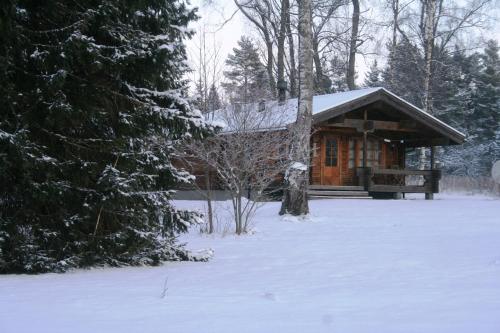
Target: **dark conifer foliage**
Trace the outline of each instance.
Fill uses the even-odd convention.
[[[450,72],[454,73],[450,88],[451,96],[446,101],[441,114],[443,118],[467,134],[467,142],[460,147],[449,147],[445,149],[445,166],[451,173],[470,176],[489,175],[492,166],[495,161],[500,159],[500,64],[498,44],[494,41],[489,41],[484,52],[467,55],[457,50],[454,55],[451,63],[449,63]]]
[[[402,40],[395,47],[390,49],[387,65],[384,69],[382,75],[385,87],[397,95],[420,107],[422,106],[423,86],[423,73],[424,61],[423,56],[419,53],[418,48],[406,40]]]
[[[346,82],[347,62],[343,59],[338,56],[334,56],[329,62],[328,70],[329,74],[329,78],[331,82],[331,92],[341,92],[348,91],[348,87]]]
[[[364,85],[366,87],[378,87],[382,85],[381,76],[381,71],[379,68],[376,60],[374,60],[365,76]]]
[[[175,237],[198,218],[194,213],[175,210],[169,202],[170,190],[175,182],[187,181],[192,177],[171,165],[172,145],[187,137],[202,138],[210,131],[198,111],[192,109],[185,97],[185,83],[181,77],[187,69],[184,42],[192,34],[185,27],[196,15],[183,0],[75,1],[50,0],[46,1],[2,1],[0,8],[0,90],[2,103],[0,122],[0,272],[31,272],[64,271],[69,268],[96,265],[117,265],[156,264],[163,260],[189,260],[189,254],[176,244]]]
[[[439,157],[448,173],[471,176],[488,175],[495,160],[500,159],[500,65],[498,44],[494,41],[489,41],[483,52],[469,53],[462,51],[457,47],[451,51],[443,50],[436,48],[432,65],[432,72],[430,98],[432,105],[433,115],[465,133],[468,139],[462,146],[445,147]],[[423,84],[423,57],[415,46],[403,39],[394,49],[390,49],[388,62],[382,73],[383,80],[382,85],[416,105],[422,108]],[[373,68],[367,78],[367,82],[372,75]],[[415,161],[409,158],[410,164]]]
[[[222,107],[222,103],[219,96],[218,91],[214,84],[213,83],[209,91],[207,105],[207,112],[212,112],[216,110],[218,110]]]
[[[499,47],[496,41],[490,40],[485,48],[484,53],[480,55],[481,70],[479,72],[475,97],[477,101],[474,110],[475,119],[478,123],[478,135],[488,140],[494,140],[497,136],[500,129],[500,68]]]

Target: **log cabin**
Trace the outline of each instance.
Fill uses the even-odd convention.
[[[439,190],[439,180],[442,172],[434,164],[435,146],[459,145],[465,141],[465,135],[419,108],[383,88],[367,88],[345,92],[317,96],[313,98],[313,117],[311,139],[311,161],[309,171],[309,197],[316,197],[385,197],[398,198],[407,193],[425,193],[425,199],[431,199]],[[281,104],[274,101],[257,103],[252,114],[259,115],[258,126],[251,129],[257,131],[287,131],[295,121],[297,109],[297,99],[290,99]],[[429,147],[430,153],[428,167],[424,170],[406,167],[407,151],[420,147]],[[238,106],[231,106],[222,111],[226,113],[238,112]],[[226,121],[226,132],[231,130],[231,125]]]

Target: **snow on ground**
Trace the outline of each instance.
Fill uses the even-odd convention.
[[[170,263],[160,267],[80,270],[65,274],[48,274],[36,276],[16,275],[0,276],[0,332],[217,332],[337,332],[348,333],[473,332],[477,333],[500,332],[500,200],[483,197],[440,196],[437,200],[320,200],[311,202],[312,218],[306,221],[282,220],[276,216],[280,203],[267,203],[256,215],[255,233],[247,236],[200,236],[196,231],[183,238],[191,249],[212,247],[216,256],[208,263]],[[177,204],[192,207],[201,203],[184,201]]]

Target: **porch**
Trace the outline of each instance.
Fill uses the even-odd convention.
[[[433,199],[433,194],[439,192],[439,181],[441,178],[441,170],[437,169],[423,170],[399,169],[386,169],[366,167],[362,167],[356,169],[356,178],[358,186],[360,186],[366,191],[373,195],[380,193],[389,193],[393,194],[394,198],[398,198],[405,193],[425,193],[425,198],[429,200]]]
[[[433,194],[439,192],[439,181],[442,175],[435,162],[436,148],[440,146],[461,144],[466,137],[461,133],[420,109],[387,91],[381,89],[331,108],[313,116],[314,129],[311,138],[311,148],[312,152],[310,176],[310,194],[326,196],[325,191],[329,191],[333,194],[340,195],[347,192],[340,187],[354,187],[371,197],[398,198],[407,193],[424,193],[426,199],[433,199]],[[421,162],[427,165],[427,170],[408,169],[407,158],[414,149],[422,149],[430,151],[430,156],[426,156]],[[323,186],[318,194],[316,186]]]
[[[425,193],[425,200],[432,200],[434,193],[439,193],[439,182],[441,178],[441,170],[437,169],[425,170],[397,169],[387,169],[367,167],[361,167],[356,169],[355,185],[351,186],[319,185],[310,185],[308,193],[310,198],[336,198],[340,199],[351,198],[362,199],[381,198],[390,198],[399,199],[406,193]]]

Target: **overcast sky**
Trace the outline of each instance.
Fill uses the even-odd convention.
[[[191,0],[191,5],[199,8],[198,13],[201,19],[191,27],[196,29],[201,25],[205,26],[206,32],[215,32],[216,45],[220,50],[222,62],[236,45],[238,40],[243,35],[252,36],[259,39],[252,25],[244,18],[242,14],[236,11],[236,7],[233,0]],[[366,70],[373,59],[377,58],[380,64],[384,62],[384,43],[377,45],[373,43],[367,46],[364,51],[368,54],[361,56],[357,56],[356,60],[357,82],[359,83],[364,80]],[[500,21],[492,19],[491,27],[486,31],[482,32],[482,38],[500,40]],[[361,7],[364,16],[378,21],[380,14],[367,7],[367,1],[362,1]],[[188,42],[188,51],[192,63],[196,58],[197,46],[199,43],[196,36],[192,40]],[[496,2],[494,6],[495,11],[490,11],[490,14],[498,18],[500,0],[492,0]],[[209,43],[213,46],[213,40]]]

